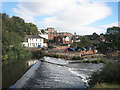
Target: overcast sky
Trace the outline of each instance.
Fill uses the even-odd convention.
[[[61,31],[65,31],[73,33],[75,32],[78,34],[82,35],[86,35],[91,34],[95,32],[99,34],[101,33],[105,33],[107,27],[116,26],[118,25],[118,2],[99,2],[95,0],[30,0],[25,2],[25,0],[9,0],[9,2],[5,0],[3,0],[2,3],[2,11],[3,13],[7,13],[10,17],[14,15],[22,18],[26,21],[24,22],[31,22],[37,25],[37,26],[40,30],[42,28],[53,27],[57,30]]]

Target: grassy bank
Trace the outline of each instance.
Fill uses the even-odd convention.
[[[100,83],[102,84],[97,84],[92,88],[120,88],[120,84],[110,83]]]
[[[116,87],[116,89],[119,85],[120,87],[120,76],[119,78],[120,74],[120,63],[107,63],[103,65],[105,66],[100,70],[93,73],[89,79],[90,88],[91,87],[98,87],[99,89],[100,86],[104,88],[105,85],[106,89],[108,86],[109,88],[111,84],[111,87]]]

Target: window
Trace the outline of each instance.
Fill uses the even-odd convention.
[[[69,41],[69,37],[65,37],[67,38],[64,40]]]

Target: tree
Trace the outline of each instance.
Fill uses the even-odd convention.
[[[120,45],[119,47],[120,43],[120,27],[112,26],[114,27],[111,27],[107,28],[107,31],[105,35],[106,41],[106,42],[98,44],[98,50],[103,53],[107,53],[108,51],[119,50],[120,50]]]
[[[81,36],[80,38],[80,42],[76,42],[72,44],[72,46],[76,46],[80,48],[91,46],[92,44],[88,37],[86,36]]]
[[[116,27],[114,26],[112,27],[107,29],[106,36],[107,42],[110,44],[108,44],[110,48],[114,50],[118,50],[119,49],[120,51],[120,45],[119,47],[120,43],[120,27]]]
[[[44,29],[43,30],[42,28],[41,33],[45,34],[46,33]]]
[[[1,18],[0,16],[0,20],[2,20],[2,59],[4,60],[8,60],[6,59],[11,60],[22,59],[30,56],[30,52],[29,54],[27,51],[26,52],[22,46],[22,41],[24,41],[24,38],[26,34],[38,35],[36,34],[38,34],[38,30],[36,25],[31,23],[26,23],[25,24],[24,19],[20,18],[21,17],[14,16],[10,18],[9,17],[7,14],[3,13],[4,14],[0,14],[1,15],[3,16]]]

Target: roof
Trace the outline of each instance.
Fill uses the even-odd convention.
[[[26,35],[24,39],[24,41],[27,41],[28,38],[39,38],[46,39],[38,35]]]
[[[58,37],[65,38],[69,36],[67,36],[56,36]]]

